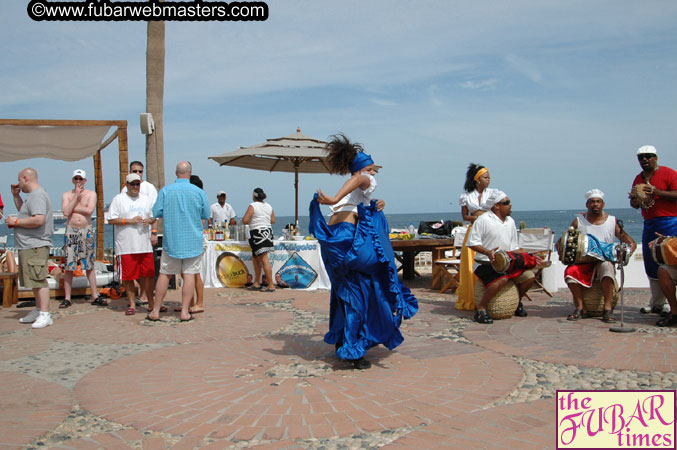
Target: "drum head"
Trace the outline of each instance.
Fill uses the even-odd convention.
[[[509,257],[505,251],[499,251],[495,253],[495,261],[491,263],[494,270],[499,273],[504,273],[507,271],[510,261]]]

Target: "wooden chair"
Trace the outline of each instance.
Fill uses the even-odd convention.
[[[542,272],[544,268],[548,267],[552,264],[551,257],[554,239],[554,232],[547,226],[542,228],[527,228],[520,230],[518,241],[520,248],[524,250],[538,255],[543,259],[543,263],[533,270],[536,276],[535,282],[529,292],[544,292],[551,297],[554,296],[542,285]],[[527,292],[526,297],[530,299]]]
[[[454,233],[454,245],[450,247],[441,247],[436,250],[444,252],[445,256],[434,260],[434,269],[439,273],[441,280],[441,285],[440,293],[443,293],[450,289],[455,290],[458,288],[460,280],[460,268],[462,244],[466,233],[460,232]],[[451,250],[451,256],[445,254],[447,250]]]

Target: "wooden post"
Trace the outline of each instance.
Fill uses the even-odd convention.
[[[118,144],[119,148],[120,188],[121,191],[125,185],[125,181],[126,177],[129,172],[128,163],[128,147],[127,128],[127,124],[125,120],[125,123],[118,126]]]
[[[97,213],[96,228],[96,260],[103,260],[104,250],[104,226],[105,222],[104,213],[104,205],[103,182],[102,173],[101,150],[100,150],[93,156],[95,175],[95,191],[97,196],[96,215]]]

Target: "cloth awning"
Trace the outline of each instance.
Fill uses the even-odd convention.
[[[100,148],[103,140],[112,126],[24,126],[0,125],[0,161],[4,162],[43,157],[57,160],[76,161],[95,155]]]

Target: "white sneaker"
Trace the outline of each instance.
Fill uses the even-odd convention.
[[[670,315],[671,311],[671,309],[670,305],[666,303],[666,304],[663,305],[661,313],[661,316],[666,316]]]
[[[38,317],[40,313],[40,309],[36,307],[32,310],[25,316],[23,317],[18,320],[22,323],[33,323]]]
[[[53,324],[53,321],[49,312],[40,312],[39,316],[32,325],[32,328],[43,328],[49,326]]]

